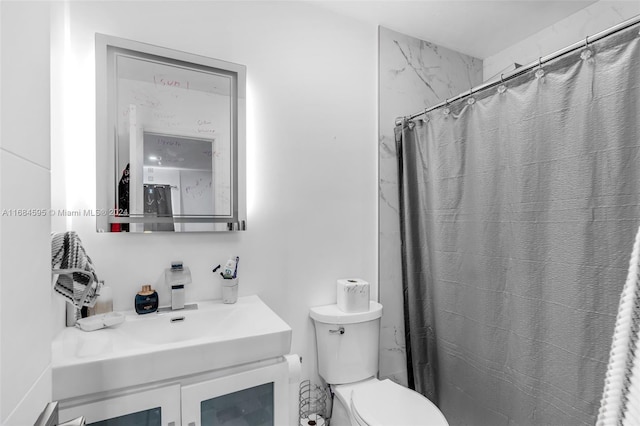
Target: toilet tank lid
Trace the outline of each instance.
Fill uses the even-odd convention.
[[[353,313],[347,313],[338,308],[337,304],[314,307],[310,308],[310,317],[318,322],[330,324],[348,324],[364,322],[374,320],[380,318],[382,315],[382,305],[374,301],[370,301],[369,307],[369,311]]]

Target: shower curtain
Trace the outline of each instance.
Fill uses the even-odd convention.
[[[635,233],[640,221],[640,37],[637,25],[486,90],[429,113],[422,120],[405,120],[395,129],[399,159],[406,340],[410,381],[417,390],[437,402],[451,425],[594,425],[598,412],[617,309]]]

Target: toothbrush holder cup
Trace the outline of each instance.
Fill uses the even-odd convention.
[[[237,302],[238,294],[238,286],[239,278],[233,278],[231,279],[220,279],[222,287],[222,297],[223,303],[228,304],[232,304]]]

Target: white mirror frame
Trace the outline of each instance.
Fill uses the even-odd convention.
[[[246,66],[153,45],[96,33],[95,53],[96,63],[96,224],[97,232],[111,232],[111,225],[117,223],[132,224],[140,229],[142,223],[203,223],[212,224],[212,228],[208,232],[246,230]],[[119,174],[116,158],[116,142],[117,134],[115,90],[110,81],[110,72],[109,47],[128,50],[146,55],[152,55],[160,59],[166,59],[168,65],[177,61],[224,72],[232,76],[232,85],[231,190],[232,196],[231,215],[225,216],[171,217],[167,218],[133,217],[119,217],[115,211],[117,192],[116,178]]]

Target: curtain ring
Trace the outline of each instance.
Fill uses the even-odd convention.
[[[449,101],[446,97],[445,99],[445,103],[443,111],[443,113],[445,117],[449,115],[450,114],[450,110],[449,105],[450,107]]]
[[[588,36],[589,38],[588,34],[585,38],[585,48],[588,48],[589,46]]]
[[[502,84],[504,84],[503,73],[501,73],[500,76],[500,80]]]
[[[470,90],[470,92],[467,98],[467,102],[466,100],[467,105],[472,105],[475,103],[475,99],[473,96],[473,87],[471,87]]]
[[[543,58],[539,57],[538,65],[538,69],[535,72],[535,76],[537,79],[541,79],[544,75],[545,73],[542,67],[542,59]]]

